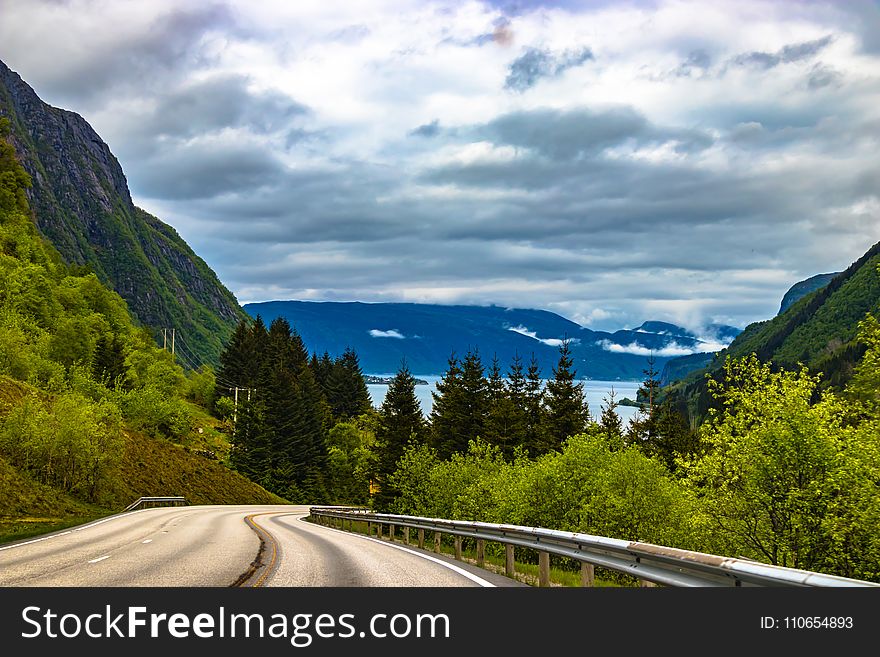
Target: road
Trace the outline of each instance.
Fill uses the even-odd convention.
[[[200,506],[147,509],[118,515],[78,527],[0,547],[0,586],[313,586],[518,586],[513,580],[410,546],[404,546],[305,522],[308,506]]]

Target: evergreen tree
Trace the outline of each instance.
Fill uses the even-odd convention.
[[[545,427],[544,414],[544,397],[543,382],[541,378],[541,370],[536,355],[532,353],[525,380],[524,393],[525,437],[523,444],[530,456],[534,457],[546,452],[544,436]]]
[[[624,434],[622,421],[616,410],[619,405],[615,399],[616,395],[613,386],[609,394],[604,398],[604,402],[599,423],[600,430],[609,448],[614,451],[621,449],[624,445]]]
[[[521,359],[517,353],[510,368],[508,382],[502,378],[498,358],[494,358],[487,380],[488,412],[486,420],[485,439],[491,444],[498,445],[507,459],[512,457],[515,447],[523,443],[525,436],[525,378]]]
[[[468,437],[462,435],[462,425],[461,418],[464,401],[464,393],[462,383],[462,370],[454,352],[448,360],[448,367],[442,378],[436,383],[436,391],[432,392],[433,404],[431,415],[431,444],[437,451],[440,458],[448,458],[451,454],[461,450],[461,445],[467,446]]]
[[[359,362],[357,354],[349,347],[344,352],[342,356],[336,360],[330,371],[326,388],[327,398],[334,417],[339,420],[347,420],[366,412],[371,408],[371,400]]]
[[[424,443],[426,436],[425,422],[415,390],[415,380],[404,361],[389,385],[385,398],[379,412],[379,422],[376,434],[376,473],[379,489],[375,502],[378,509],[388,510],[399,492],[389,481],[389,477],[396,469],[397,463],[408,445]]]
[[[255,357],[253,331],[247,320],[240,320],[228,344],[220,355],[220,366],[217,373],[218,391],[221,396],[231,397],[234,393],[228,386],[246,387],[254,383],[252,376]]]
[[[460,414],[460,420],[461,424],[460,433],[465,439],[458,447],[456,451],[464,453],[468,447],[468,442],[484,435],[488,406],[488,384],[484,374],[484,370],[478,349],[473,349],[468,352],[462,365],[462,375],[461,379],[463,395],[463,402]]]
[[[544,451],[559,448],[566,439],[585,431],[590,416],[584,394],[584,383],[575,383],[576,373],[573,364],[568,339],[562,342],[559,349],[560,357],[557,365],[553,370],[554,378],[547,382],[545,398],[546,414],[545,419],[546,427]]]
[[[112,387],[118,381],[123,380],[126,373],[124,342],[115,333],[109,336],[101,335],[96,342],[95,352],[92,361],[92,372],[94,379]]]
[[[655,360],[652,355],[647,361],[648,368],[643,371],[645,378],[637,393],[637,399],[642,405],[640,411],[630,422],[627,433],[627,441],[632,444],[640,445],[646,441],[652,441],[657,435],[657,411],[660,388],[659,375],[655,368]]]

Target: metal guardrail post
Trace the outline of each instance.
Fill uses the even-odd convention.
[[[514,578],[516,574],[514,554],[514,546],[510,544],[505,544],[505,574],[509,577]]]
[[[436,531],[434,533],[434,549],[435,553],[441,553],[441,533]]]
[[[454,536],[454,551],[455,559],[461,561],[462,559],[462,536]]]
[[[581,562],[581,587],[593,587],[595,582],[595,567],[593,564],[586,562]]]
[[[539,587],[550,587],[550,553],[543,551],[539,551]]]
[[[404,527],[403,531],[404,535],[403,540],[404,540],[404,544],[409,545],[410,543],[410,528],[408,527]]]
[[[479,567],[483,567],[485,562],[485,539],[478,539],[476,543],[476,565]]]
[[[417,530],[417,539],[419,548],[424,549],[425,545],[425,531],[422,527]]]

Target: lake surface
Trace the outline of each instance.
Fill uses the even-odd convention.
[[[627,397],[634,400],[641,381],[610,381],[588,380],[584,382],[585,397],[588,403],[591,415],[597,419],[600,414],[603,403],[613,387],[617,401]],[[416,385],[415,391],[423,412],[426,416],[430,414],[433,404],[432,392],[436,391],[436,384],[443,376],[433,376],[419,375],[414,378],[428,381],[428,385]],[[382,403],[389,387],[385,384],[368,384],[367,387],[374,405],[378,408]],[[618,406],[616,411],[625,425],[635,415],[638,409],[634,407]],[[374,376],[393,377],[395,374],[378,374]]]

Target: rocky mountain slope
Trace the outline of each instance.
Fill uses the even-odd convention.
[[[126,300],[133,315],[157,335],[165,328],[175,328],[192,352],[192,360],[215,363],[223,344],[242,315],[239,304],[204,261],[195,254],[173,228],[133,204],[123,170],[105,142],[79,114],[46,105],[18,75],[0,61],[0,116],[8,117],[12,127],[11,141],[34,184],[27,194],[40,232],[49,239],[67,263],[88,267]]]

